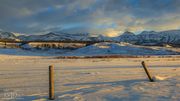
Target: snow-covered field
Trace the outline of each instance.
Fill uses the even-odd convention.
[[[66,55],[75,56],[81,56],[92,55],[90,56],[95,55],[111,55],[115,54],[119,55],[117,54],[124,55],[179,55],[180,53],[180,48],[170,48],[166,47],[150,46],[146,46],[134,45],[127,43],[122,42],[120,43],[103,42],[101,43],[97,43],[89,46],[83,47],[71,52],[66,53]]]
[[[48,66],[52,64],[55,66],[55,96],[57,101],[180,101],[180,58],[133,58],[99,59],[55,59],[49,56],[32,56],[14,55],[0,54],[0,101],[6,100],[29,101],[33,100],[36,101],[44,101],[48,100]],[[156,82],[149,82],[145,73],[141,65],[141,61],[146,61],[150,68],[150,72],[157,78]],[[159,79],[164,79],[162,80],[157,80]]]

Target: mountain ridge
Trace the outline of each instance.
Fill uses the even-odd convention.
[[[175,44],[180,45],[180,30],[168,30],[166,31],[162,31],[158,32],[154,31],[144,31],[139,34],[135,35],[134,33],[126,31],[122,35],[115,37],[108,37],[103,35],[93,36],[92,37],[90,33],[79,33],[73,34],[61,32],[50,32],[46,34],[40,35],[20,35],[16,36],[13,32],[6,32],[0,31],[0,37],[1,41],[3,39],[17,40],[26,41],[108,41],[123,42],[127,42],[133,44],[146,45],[150,45],[167,44]]]

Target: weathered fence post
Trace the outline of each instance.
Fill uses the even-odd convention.
[[[6,40],[4,44],[5,45],[4,48],[8,47],[7,46]]]
[[[150,82],[154,82],[154,81],[151,76],[149,71],[148,71],[146,63],[143,61],[142,60],[142,65],[148,77]]]
[[[49,67],[49,98],[50,100],[54,100],[55,99],[54,90],[54,67],[55,66],[51,65]]]

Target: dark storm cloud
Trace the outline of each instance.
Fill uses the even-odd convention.
[[[112,33],[120,33],[125,30],[129,30],[135,32],[141,30],[157,30],[172,29],[179,28],[180,18],[179,11],[180,13],[180,0],[0,0],[0,29],[17,32],[28,33],[43,33],[51,31],[60,31],[75,32],[73,33],[80,32],[105,33],[105,34]]]

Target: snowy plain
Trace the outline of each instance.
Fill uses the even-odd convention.
[[[58,101],[180,101],[180,67],[179,48],[157,47],[138,46],[125,43],[99,43],[88,46],[80,48],[75,50],[66,50],[56,49],[40,50],[30,49],[30,50],[18,48],[0,48],[0,101],[48,101],[48,65],[54,65],[55,69],[55,100]],[[152,57],[126,58],[98,58],[64,59],[56,58],[62,56],[77,56],[110,55],[119,55],[139,55],[143,56],[148,55],[152,55]],[[149,82],[145,73],[141,65],[141,61],[146,61],[152,75],[156,82]],[[164,57],[158,57],[166,55]]]
[[[0,100],[11,101],[44,101],[48,100],[48,66],[52,64],[55,66],[55,93],[56,101],[153,101],[180,101],[180,58],[170,57],[172,58],[118,58],[114,59],[110,58],[104,59],[56,59],[51,56],[26,56],[10,55],[0,54],[0,65]],[[158,80],[155,82],[149,82],[145,73],[141,65],[141,61],[146,61],[148,65],[153,76],[158,76],[165,79],[163,80]]]

